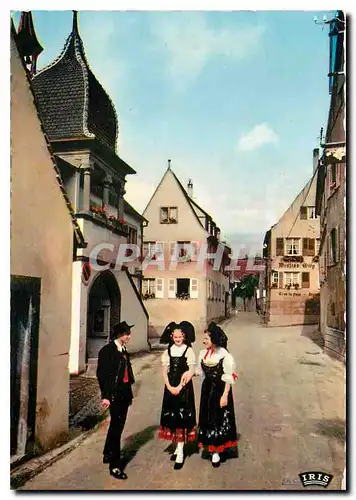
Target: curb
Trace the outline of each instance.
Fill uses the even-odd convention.
[[[29,460],[23,464],[16,467],[10,473],[10,489],[15,490],[21,488],[26,482],[63,457],[79,446],[85,439],[97,431],[101,425],[102,426],[108,417],[99,422],[92,428],[86,431],[84,431],[77,437],[61,446],[50,451],[38,457]],[[154,352],[150,351],[141,356],[137,356],[135,360],[140,360],[145,359],[146,363],[149,360],[153,360],[157,351]],[[138,366],[137,381],[142,373],[142,368]]]
[[[85,439],[98,430],[98,429],[106,419],[97,424],[91,429],[85,431],[80,435],[71,441],[39,457],[30,460],[12,471],[10,477],[10,489],[19,489],[29,480],[36,475],[79,446]]]

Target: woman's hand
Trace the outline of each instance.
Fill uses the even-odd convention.
[[[185,372],[184,372],[181,378],[180,384],[183,386],[187,384],[189,382],[190,378],[190,372],[189,370]]]
[[[104,409],[107,410],[107,407],[108,409],[110,405],[110,401],[107,399],[102,399],[101,404]]]
[[[220,407],[222,408],[226,406],[227,406],[228,400],[228,398],[226,394],[225,393],[221,396],[220,401]]]
[[[172,387],[169,389],[172,394],[176,396],[179,395],[180,391],[181,391],[182,387],[183,386],[179,385],[175,387]]]

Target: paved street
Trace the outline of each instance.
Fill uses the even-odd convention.
[[[302,327],[265,328],[256,313],[240,313],[225,323],[225,330],[229,338],[228,348],[235,357],[240,378],[234,388],[235,407],[238,429],[240,433],[239,458],[227,460],[219,469],[213,469],[210,462],[202,459],[197,452],[188,457],[182,470],[174,471],[166,443],[158,440],[156,434],[158,428],[163,387],[159,358],[161,353],[157,352],[149,354],[151,363],[146,365],[136,386],[136,397],[130,411],[123,436],[126,457],[129,461],[126,469],[128,481],[117,481],[108,474],[107,466],[102,464],[102,452],[108,421],[103,422],[97,431],[71,452],[25,484],[23,490],[256,490],[304,489],[297,474],[307,471],[320,471],[331,473],[334,477],[328,489],[339,489],[344,467],[345,408],[344,369],[343,365],[323,354],[319,346],[305,334]],[[198,407],[200,392],[200,382],[197,376],[194,382]],[[197,354],[202,345],[202,335],[199,335],[194,347]]]

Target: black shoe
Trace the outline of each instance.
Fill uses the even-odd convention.
[[[220,462],[221,464],[220,460],[217,462],[212,462],[212,466],[215,468],[221,467],[220,466]]]
[[[172,454],[170,458],[171,461],[175,461],[177,456],[176,454]]]
[[[175,462],[174,466],[174,470],[179,470],[183,467],[184,463],[184,460],[183,462],[179,463],[181,462]]]
[[[114,469],[110,469],[110,475],[111,475],[115,478],[121,480],[125,480],[128,478],[127,474],[123,471],[117,468],[112,468]]]

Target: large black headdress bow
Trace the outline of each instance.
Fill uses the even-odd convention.
[[[214,322],[210,322],[210,323],[206,331],[210,335],[211,341],[214,345],[223,347],[223,348],[227,349],[227,344],[228,338],[222,329]]]
[[[162,334],[160,340],[160,344],[174,344],[171,336],[174,330],[179,329],[184,333],[185,338],[184,343],[187,345],[191,345],[195,340],[195,331],[194,327],[189,321],[183,321],[179,323],[172,322],[167,325]]]

